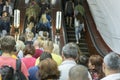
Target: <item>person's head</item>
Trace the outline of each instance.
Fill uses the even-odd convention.
[[[35,49],[33,45],[26,45],[23,51],[24,53],[24,55],[29,55],[27,54],[34,55],[35,51]]]
[[[33,45],[35,48],[39,48],[40,46],[40,41],[39,40],[35,40],[33,43]]]
[[[38,77],[42,78],[41,79],[41,80],[54,79],[59,79],[60,74],[60,70],[59,72],[57,64],[53,59],[48,58],[43,60],[42,60],[39,65]]]
[[[120,57],[117,53],[113,52],[108,53],[104,58],[103,67],[103,72],[104,72],[106,76],[112,74],[116,73],[120,73]]]
[[[52,55],[48,52],[44,52],[40,55],[40,59],[39,60],[41,61],[48,58],[52,59]]]
[[[3,52],[4,53],[12,53],[10,52],[14,51],[16,43],[14,37],[10,36],[4,36],[6,37],[2,37],[0,40],[0,43],[1,49]]]
[[[33,32],[28,32],[26,35],[26,40],[32,40],[34,36]]]
[[[88,66],[89,70],[92,72],[96,72],[98,75],[99,80],[100,79],[104,77],[104,72],[103,74],[102,68],[103,58],[99,55],[92,55],[89,57]]]
[[[46,40],[45,42],[44,40],[43,47],[45,52],[49,52],[52,53],[53,47],[54,49],[53,42],[52,41]]]
[[[46,41],[48,39],[49,35],[50,34],[46,31],[43,31],[43,37]]]
[[[98,67],[101,67],[103,62],[103,58],[99,55],[91,55],[89,58],[88,65],[89,69],[95,69],[96,70],[100,68]]]
[[[79,50],[78,49],[77,45],[74,43],[67,43],[62,49],[62,54],[63,60],[68,59],[72,59],[76,60],[78,57]]]
[[[25,35],[23,34],[19,36],[19,40],[23,41],[24,43],[25,41]]]
[[[21,50],[23,51],[25,47],[25,45],[22,41],[18,40],[16,42],[16,48],[17,52]]]
[[[74,66],[70,69],[69,74],[69,80],[89,80],[88,75],[88,70],[85,66],[79,65],[75,65],[77,66]]]
[[[4,17],[8,16],[8,12],[7,11],[3,11],[2,13],[2,17]]]
[[[90,58],[85,55],[80,55],[78,62],[78,64],[79,64],[83,65],[87,67],[88,65],[88,59]]]

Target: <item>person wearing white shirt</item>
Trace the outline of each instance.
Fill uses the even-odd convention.
[[[81,32],[82,30],[85,31],[83,18],[81,14],[79,13],[80,14],[76,14],[74,20],[75,32],[76,42],[78,45],[79,42],[80,37],[81,39]]]
[[[6,1],[4,6],[3,7],[3,11],[4,11],[8,12],[11,17],[13,14],[12,8],[11,5],[8,4],[8,1]]]
[[[104,72],[106,77],[105,77],[100,80],[120,80],[120,57],[117,53],[113,52],[108,53],[104,58],[103,67],[103,72]]]
[[[62,64],[58,67],[61,73],[59,80],[67,80],[68,78],[68,76],[70,68],[71,68],[76,65],[77,65],[76,62],[77,57],[78,59],[78,55],[79,51],[78,53],[78,48],[76,44],[74,43],[69,43],[65,45],[62,49],[62,56],[63,60]]]

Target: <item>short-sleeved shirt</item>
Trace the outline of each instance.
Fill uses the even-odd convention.
[[[15,70],[16,68],[16,59],[11,57],[0,56],[0,67],[4,65],[7,65],[13,67]],[[24,63],[21,61],[21,72],[23,72],[23,73],[26,77],[27,79],[29,74],[26,67]]]
[[[73,60],[67,60],[63,61],[59,67],[58,66],[60,73],[61,71],[60,78],[59,80],[68,80],[68,76],[70,68],[71,68],[76,65],[76,62]]]
[[[61,56],[54,53],[51,54],[53,59],[57,64],[59,66],[62,62],[62,57]],[[40,60],[39,61],[40,57],[38,57],[36,61],[35,65],[38,65]]]
[[[35,66],[36,58],[30,57],[28,58],[21,58],[25,65],[28,70],[29,68]]]
[[[28,58],[21,58],[25,65],[28,70],[29,68],[35,66],[36,58],[30,57]]]
[[[33,66],[35,67],[32,67],[28,69],[29,74],[29,78],[28,76],[29,80],[39,80],[37,78],[38,66]]]

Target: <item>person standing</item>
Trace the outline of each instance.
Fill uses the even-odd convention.
[[[69,25],[69,27],[72,27],[72,22],[74,21],[72,21],[74,14],[74,2],[71,0],[70,0],[66,2],[65,7],[65,12],[67,25]]]
[[[103,63],[103,72],[104,72],[106,77],[105,77],[100,80],[120,80],[120,58],[119,54],[118,54],[114,52],[112,52],[108,53],[104,58]]]
[[[14,51],[16,43],[14,37],[10,36],[4,36],[6,37],[2,37],[0,40],[0,44],[2,52],[3,52],[1,56],[0,57],[0,66],[1,68],[4,64],[5,65],[9,66],[14,67],[12,68],[16,70],[16,59],[12,57],[12,55]],[[28,78],[28,74],[29,75],[26,67],[24,63],[21,61],[21,72],[23,72],[23,73],[26,77],[27,78]]]
[[[70,68],[71,68],[76,65],[77,65],[76,60],[77,60],[79,51],[77,45],[74,43],[69,43],[65,45],[62,49],[62,55],[63,61],[59,67],[58,67],[61,73],[59,80],[68,80],[68,76]]]

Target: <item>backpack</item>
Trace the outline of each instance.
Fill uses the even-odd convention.
[[[14,70],[11,66],[5,65],[0,68],[0,73],[2,77],[2,80],[27,80],[25,76],[21,71],[21,61],[22,60],[18,59],[16,61],[16,70]]]

